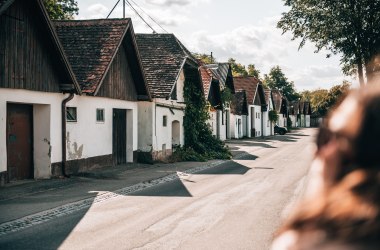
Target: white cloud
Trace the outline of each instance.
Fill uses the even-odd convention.
[[[147,4],[159,6],[167,8],[169,7],[178,6],[186,6],[191,4],[196,5],[200,3],[209,2],[209,0],[145,0],[145,1]]]
[[[110,10],[105,6],[102,4],[98,3],[96,4],[90,5],[85,11],[83,14],[83,17],[84,15],[86,19],[88,18],[90,19],[105,18],[108,14]]]

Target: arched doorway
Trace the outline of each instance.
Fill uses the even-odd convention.
[[[174,149],[180,145],[180,122],[176,120],[172,122],[172,148]]]

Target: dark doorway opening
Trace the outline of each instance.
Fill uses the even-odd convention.
[[[126,117],[126,110],[124,109],[113,109],[113,161],[114,165],[124,164],[126,163],[127,155],[126,150],[127,152],[126,143],[127,145],[126,124],[127,124]]]
[[[33,106],[25,104],[9,104],[7,106],[7,126],[6,131],[7,137],[6,141],[7,149],[7,169],[9,177],[9,180],[15,180],[30,179],[34,178],[33,153]]]

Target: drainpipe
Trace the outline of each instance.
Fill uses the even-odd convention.
[[[61,136],[62,140],[62,167],[61,172],[62,170],[62,176],[66,177],[70,177],[66,174],[65,169],[67,160],[66,157],[66,115],[66,104],[71,100],[74,98],[74,93],[70,93],[70,95],[62,101],[61,117],[62,123],[62,132]]]

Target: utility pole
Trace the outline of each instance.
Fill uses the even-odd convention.
[[[125,18],[125,0],[123,0],[123,18]]]

